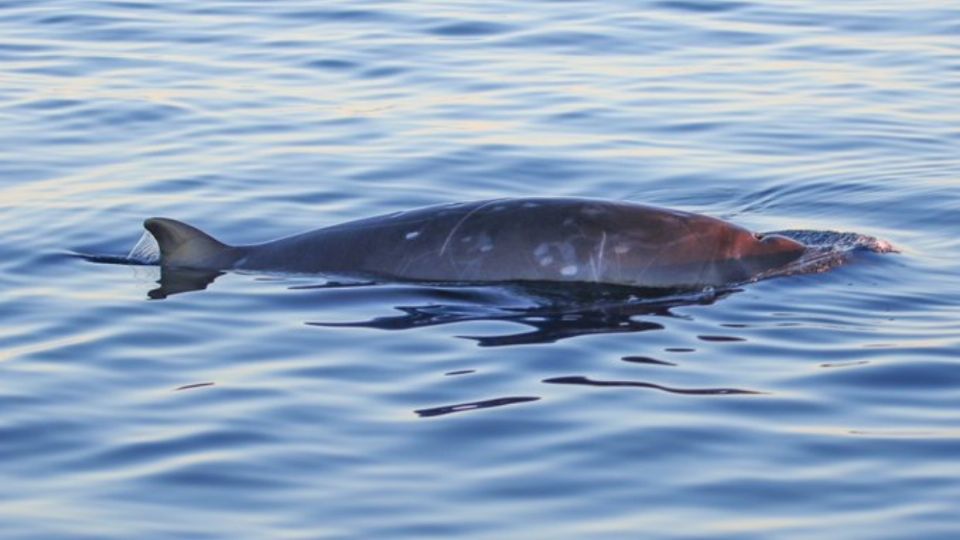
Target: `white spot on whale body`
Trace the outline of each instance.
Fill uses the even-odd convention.
[[[421,231],[414,231],[406,233],[405,238],[405,239],[410,240],[417,238],[421,233]]]
[[[533,253],[535,257],[542,257],[547,254],[549,250],[549,246],[545,243],[541,243],[535,248]]]
[[[628,245],[624,244],[619,244],[614,247],[614,252],[619,255],[621,255],[625,254],[630,251],[630,247]]]
[[[474,235],[475,240],[469,248],[470,249],[479,251],[485,253],[489,252],[494,249],[494,242],[492,237],[485,232],[481,232],[478,234]]]
[[[568,265],[561,268],[561,274],[565,276],[572,276],[576,275],[578,271],[578,267],[575,265]]]
[[[555,259],[551,256],[547,255],[539,259],[539,264],[542,266],[547,266],[553,263]]]

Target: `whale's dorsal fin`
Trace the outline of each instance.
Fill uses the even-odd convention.
[[[194,227],[172,219],[155,217],[145,220],[144,226],[157,241],[160,251],[160,265],[168,267],[177,267],[203,269],[227,269],[240,257],[237,249],[223,243]]]

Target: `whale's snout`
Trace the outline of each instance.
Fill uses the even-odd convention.
[[[782,235],[776,234],[768,234],[764,235],[759,235],[761,243],[766,251],[773,253],[786,253],[784,254],[795,253],[798,258],[806,249],[805,245],[797,241]]]
[[[743,254],[743,259],[754,273],[761,273],[790,263],[800,258],[807,251],[807,246],[791,238],[777,234],[758,234],[752,235],[756,242]]]

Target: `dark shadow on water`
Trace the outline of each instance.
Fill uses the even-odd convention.
[[[204,290],[218,277],[225,273],[218,271],[191,270],[185,269],[171,269],[160,267],[160,278],[158,282],[160,286],[148,292],[149,298],[156,300],[165,298],[169,296],[185,292]]]
[[[534,328],[529,332],[492,336],[463,335],[458,337],[474,340],[483,347],[547,343],[578,336],[601,333],[622,333],[664,329],[662,324],[632,320],[633,315],[653,315],[649,310],[626,312],[622,310],[586,310],[578,312],[546,313],[538,309],[523,310],[515,309],[482,312],[458,306],[428,305],[424,306],[401,306],[395,307],[405,315],[380,317],[367,321],[339,323],[310,322],[314,326],[339,327],[362,327],[386,330],[401,330],[471,321],[493,321],[512,322]]]
[[[545,379],[541,382],[548,384],[575,385],[597,387],[644,388],[657,390],[673,394],[707,396],[742,395],[761,395],[765,392],[734,388],[679,388],[641,381],[601,380],[596,380],[583,376],[565,376]],[[419,409],[414,411],[421,418],[441,416],[456,413],[467,412],[516,404],[534,402],[542,398],[534,396],[519,396],[515,397],[506,397]]]
[[[530,396],[520,396],[516,397],[508,397],[456,404],[452,405],[421,409],[414,411],[419,417],[432,417],[475,410],[536,401],[542,398]]]
[[[287,286],[294,291],[358,290],[384,287],[383,301],[389,303],[390,293],[397,287],[404,287],[406,300],[423,298],[423,302],[391,306],[401,314],[378,316],[367,320],[344,322],[311,321],[305,324],[321,327],[368,328],[383,330],[405,330],[468,322],[505,322],[525,326],[529,331],[489,335],[463,335],[458,337],[473,340],[481,347],[545,344],[585,335],[641,332],[664,329],[664,325],[640,317],[672,317],[671,308],[696,304],[707,305],[740,290],[735,288],[721,290],[685,291],[642,288],[603,284],[532,282],[498,283],[381,283],[367,279],[328,279],[319,283]],[[164,267],[160,266],[158,286],[148,292],[148,298],[157,300],[183,293],[204,290],[225,272]],[[126,257],[73,254],[91,262],[142,266],[146,264]],[[287,278],[277,278],[280,284]]]
[[[330,300],[396,310],[395,314],[375,316],[366,320],[342,322],[310,321],[306,325],[330,328],[366,328],[382,330],[407,330],[469,322],[499,322],[521,327],[522,331],[508,329],[494,335],[461,335],[457,337],[475,341],[479,347],[491,347],[544,344],[586,335],[645,332],[665,329],[664,325],[649,319],[678,317],[671,310],[680,306],[709,305],[741,290],[736,288],[718,290],[686,291],[635,288],[614,285],[528,282],[506,283],[381,283],[374,281],[318,277],[317,284],[290,284],[288,276],[253,276],[257,280],[274,281],[288,291],[317,295],[318,306],[330,306]],[[545,384],[617,388],[649,389],[671,394],[697,396],[755,395],[763,392],[737,388],[679,388],[638,380],[600,380],[581,375],[543,378]],[[176,294],[204,289],[225,272],[189,270],[159,267],[159,286],[147,293],[151,299],[163,299]],[[418,417],[427,418],[540,401],[540,396],[520,395],[428,407],[413,410]],[[646,356],[623,356],[623,362],[673,367],[678,364]],[[697,335],[701,341],[724,342],[743,341],[735,335]],[[115,264],[135,264],[118,257],[83,257],[93,262]],[[190,390],[214,385],[208,382],[181,386],[175,390]],[[469,369],[449,372],[444,375],[466,375],[474,372]],[[668,348],[668,352],[688,349]]]
[[[623,356],[620,360],[627,362],[640,364],[657,365],[674,367],[678,364],[650,357],[644,356]]]
[[[402,315],[382,316],[363,321],[343,322],[307,322],[312,326],[404,330],[468,322],[502,322],[513,323],[532,329],[530,331],[486,336],[462,335],[458,337],[476,341],[480,347],[489,347],[552,343],[564,339],[595,334],[630,333],[664,329],[664,325],[639,318],[652,316],[672,317],[671,308],[695,304],[710,304],[736,291],[732,290],[681,294],[623,287],[577,286],[554,284],[519,285],[487,287],[506,289],[513,298],[526,300],[527,306],[507,306],[466,301],[437,302],[435,297],[422,305],[402,305],[393,307]],[[437,293],[448,289],[425,288],[425,292]]]
[[[164,299],[170,296],[182,293],[204,290],[220,276],[224,275],[225,271],[211,270],[199,270],[163,267],[149,262],[144,262],[128,256],[110,255],[93,255],[75,252],[67,252],[65,256],[80,258],[92,263],[140,267],[158,267],[160,279],[156,281],[159,286],[147,292],[147,296],[151,299],[156,300]]]
[[[105,264],[129,266],[147,266],[148,263],[141,262],[122,255],[95,255],[76,252],[67,252],[63,254],[66,257],[80,258],[88,262],[99,264]]]
[[[629,387],[654,389],[674,394],[695,395],[752,395],[763,394],[763,392],[732,388],[675,388],[652,383],[637,381],[608,381],[594,380],[584,376],[567,376],[565,377],[556,377],[543,380],[542,382],[550,384],[561,384],[600,387]]]

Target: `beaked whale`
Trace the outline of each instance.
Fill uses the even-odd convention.
[[[698,289],[748,282],[801,257],[806,246],[785,236],[758,234],[722,220],[703,215],[626,202],[573,198],[520,198],[439,205],[348,222],[260,244],[230,246],[189,225],[167,218],[148,218],[144,224],[159,246],[161,268],[212,271],[233,270],[320,274],[398,281],[479,283],[490,282],[584,282],[647,288]]]

